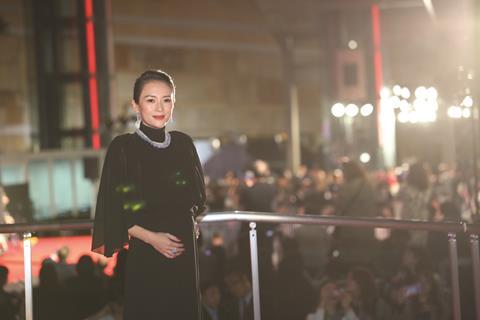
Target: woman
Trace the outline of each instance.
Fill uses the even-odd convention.
[[[318,304],[317,308],[314,313],[310,313],[305,320],[346,320],[339,311],[338,305],[339,299],[339,290],[335,281],[330,279],[327,279],[321,284],[319,292],[319,297]]]
[[[342,167],[344,182],[341,186],[335,202],[335,214],[338,216],[345,216],[359,218],[363,217],[370,218],[375,217],[377,213],[376,194],[363,168],[357,162],[346,159],[342,163]],[[348,266],[359,265],[370,265],[372,258],[376,256],[376,250],[373,231],[371,229],[357,228],[345,228],[336,228],[333,242],[334,248],[333,252]]]
[[[430,184],[429,171],[425,164],[421,162],[416,162],[410,165],[407,177],[406,184],[402,185],[397,196],[396,207],[397,212],[400,212],[399,216],[403,219],[428,220],[429,216],[429,208],[432,195],[432,189]],[[427,243],[428,232],[424,231],[410,231],[410,239],[409,244],[412,245],[425,247]]]
[[[128,243],[129,249],[125,283],[125,294],[124,319],[196,319],[198,312],[198,294],[196,290],[196,280],[192,215],[198,215],[204,207],[205,191],[202,168],[192,140],[187,134],[177,131],[168,132],[165,127],[172,117],[175,99],[175,88],[172,78],[163,71],[150,70],[143,73],[135,82],[132,105],[138,119],[135,132],[118,136],[110,144],[105,159],[97,201],[92,250],[109,257]]]

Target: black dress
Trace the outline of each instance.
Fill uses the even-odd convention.
[[[192,140],[187,134],[172,130],[170,145],[162,150],[141,139],[136,133],[120,135],[113,140],[108,148],[103,168],[96,209],[92,247],[93,251],[110,256],[129,242],[125,284],[124,319],[176,319],[193,320],[197,318],[197,300],[192,230],[192,211],[197,215],[200,211],[191,208],[203,208],[205,201],[205,189],[201,165]],[[169,233],[179,238],[185,246],[185,252],[174,259],[169,259],[141,240],[128,236],[128,228],[134,225],[138,225],[152,231]],[[140,129],[152,140],[162,142],[165,136],[164,129],[153,129],[142,125]]]

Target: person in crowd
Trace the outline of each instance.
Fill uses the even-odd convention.
[[[81,320],[98,312],[105,304],[107,302],[106,295],[103,284],[100,277],[95,274],[95,265],[93,259],[88,255],[82,255],[79,259],[76,266],[77,276],[69,279],[66,284],[69,301],[70,309],[72,313],[70,319],[74,320],[76,319]]]
[[[403,219],[410,219],[423,220],[427,221],[429,218],[429,209],[432,193],[428,169],[423,162],[415,162],[409,166],[406,183],[401,186],[396,201],[396,210],[400,213],[399,216]],[[424,231],[410,231],[410,244],[418,246],[425,246],[426,244],[428,232]]]
[[[339,297],[340,293],[335,280],[330,279],[326,279],[320,286],[318,298],[318,302],[316,310],[314,312],[307,315],[306,320],[344,320],[340,312],[339,307]]]
[[[226,318],[225,311],[221,305],[222,297],[220,287],[214,282],[207,282],[202,284],[201,290],[202,298],[202,308],[203,320],[229,320]]]
[[[60,282],[64,282],[68,280],[70,278],[76,275],[75,268],[75,266],[67,262],[67,259],[70,253],[70,249],[67,246],[63,246],[57,250],[57,256],[58,260],[55,265],[55,266],[57,270],[57,274]]]
[[[284,238],[282,242],[283,252],[283,258],[279,265],[276,277],[274,291],[276,294],[276,319],[281,320],[288,320],[305,319],[310,310],[315,306],[315,293],[310,278],[307,273],[300,254],[297,242],[294,239]]]
[[[20,301],[15,295],[10,293],[5,290],[5,287],[8,281],[9,270],[5,265],[0,265],[0,314],[2,319],[7,320],[17,320],[16,316],[20,308]]]
[[[336,202],[335,209],[336,216],[362,217],[375,217],[377,214],[377,205],[375,191],[364,170],[357,162],[345,158],[342,162],[342,167],[344,182],[340,189]],[[376,254],[373,230],[369,229],[355,228],[336,228],[334,238],[332,251],[345,265],[370,264],[372,258]]]
[[[393,284],[390,290],[390,296],[391,306],[393,310],[391,320],[437,320],[448,319],[451,312],[443,302],[442,296],[438,281],[435,278],[434,274],[426,270],[424,270],[418,273],[415,281]]]
[[[344,293],[340,298],[343,316],[347,319],[372,320],[386,320],[390,318],[390,311],[388,305],[379,296],[374,277],[370,270],[362,267],[354,267],[348,274],[346,282],[346,287]]]
[[[42,263],[39,276],[39,286],[33,289],[33,309],[34,319],[41,320],[49,320],[76,319],[71,309],[68,309],[67,302],[71,302],[66,295],[64,286],[60,283],[54,261],[50,259],[45,259]]]
[[[249,279],[246,274],[240,270],[230,269],[226,274],[225,280],[228,290],[232,297],[226,304],[226,311],[227,309],[226,319],[231,320],[253,320],[253,299],[252,286]]]
[[[10,200],[1,184],[0,186],[0,224],[11,224],[15,223],[15,220],[12,215],[11,215],[7,209],[7,205],[9,204]],[[7,251],[8,249],[8,243],[9,235],[0,233],[0,255]]]
[[[85,319],[88,320],[123,320],[123,303],[125,280],[126,258],[127,260],[128,250],[123,248],[116,256],[116,263],[114,269],[113,274],[109,281],[107,296],[107,303],[100,311]]]

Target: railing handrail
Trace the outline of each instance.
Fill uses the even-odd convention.
[[[360,218],[312,215],[283,215],[271,213],[239,211],[225,212],[214,212],[199,216],[197,220],[204,223],[209,223],[231,221],[250,222],[250,256],[252,277],[254,320],[261,320],[257,233],[256,226],[258,222],[264,223],[310,224],[373,228],[409,229],[444,232],[448,233],[448,237],[451,272],[453,312],[455,320],[461,320],[461,308],[456,233],[469,233],[473,264],[476,308],[477,313],[480,309],[480,263],[478,230],[480,230],[480,225],[457,222],[437,222],[387,219],[379,218]],[[25,288],[25,313],[28,320],[32,319],[33,309],[31,259],[31,232],[87,229],[91,229],[93,225],[93,220],[78,220],[74,221],[51,223],[23,224],[0,225],[0,233],[23,233]],[[195,261],[195,267],[198,281],[198,260],[196,256]]]
[[[210,223],[232,221],[266,223],[291,224],[313,224],[329,226],[355,227],[372,228],[382,228],[410,230],[419,230],[449,233],[455,233],[480,234],[480,225],[462,222],[435,222],[415,220],[404,220],[377,218],[358,218],[342,216],[324,216],[316,215],[280,214],[261,212],[237,211],[224,211],[222,212],[212,212],[204,215],[200,215],[197,219],[200,223]],[[68,230],[74,230],[91,229],[93,226],[93,221],[89,219],[79,220],[64,222],[27,224],[29,223],[11,224],[6,224],[0,225],[0,233],[13,233],[36,232]]]

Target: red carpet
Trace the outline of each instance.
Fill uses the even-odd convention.
[[[66,262],[74,264],[78,261],[79,257],[85,254],[89,254],[96,261],[103,256],[90,252],[91,240],[91,236],[74,236],[70,237],[58,237],[32,238],[32,273],[33,277],[38,277],[39,271],[41,266],[41,262],[46,258],[50,257],[56,261],[56,252],[60,247],[65,246],[69,247],[70,254]],[[0,265],[6,265],[9,269],[9,282],[23,281],[24,277],[23,264],[23,243],[20,239],[19,241],[9,241],[9,250],[0,256]],[[110,275],[115,262],[115,258],[110,258],[105,272]]]

